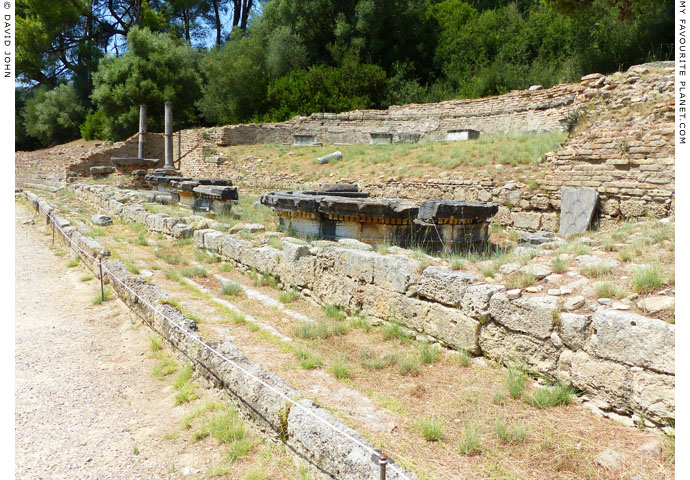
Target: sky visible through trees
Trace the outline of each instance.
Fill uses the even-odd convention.
[[[139,103],[148,103],[153,129],[157,128],[163,101],[175,102],[175,128],[281,120],[318,111],[345,111],[360,108],[384,108],[388,105],[494,95],[536,84],[547,86],[576,80],[591,72],[608,73],[647,61],[673,59],[673,2],[669,0],[514,0],[68,0],[17,0],[16,149],[35,149],[80,137],[122,140],[137,130],[136,110]]]

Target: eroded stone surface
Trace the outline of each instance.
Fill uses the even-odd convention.
[[[561,191],[561,211],[559,231],[560,236],[577,233],[582,233],[586,232],[592,222],[599,195],[597,191],[587,188],[574,188],[564,187]]]

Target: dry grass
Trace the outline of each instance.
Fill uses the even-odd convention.
[[[639,474],[649,478],[672,478],[674,466],[668,460],[650,461],[634,453],[649,433],[627,428],[593,415],[575,405],[561,405],[541,409],[522,400],[524,392],[532,392],[526,379],[517,399],[508,394],[506,370],[489,362],[484,368],[471,363],[460,369],[455,355],[442,355],[436,362],[425,364],[420,359],[421,345],[391,329],[389,340],[383,340],[383,327],[347,329],[341,334],[294,341],[329,367],[339,359],[347,358],[350,375],[347,387],[371,399],[383,415],[390,416],[394,429],[378,432],[369,429],[353,404],[334,395],[343,385],[335,377],[317,369],[296,368],[295,353],[277,340],[250,329],[248,323],[227,323],[227,317],[205,298],[195,295],[175,280],[166,278],[164,270],[154,270],[153,281],[185,305],[185,310],[204,319],[200,333],[210,340],[225,338],[218,328],[226,332],[251,359],[264,365],[300,392],[307,392],[319,385],[318,400],[375,443],[386,448],[387,453],[425,478],[456,478],[459,471],[469,479],[502,478],[548,478],[568,480],[578,478],[613,480],[616,474],[595,466],[594,459],[603,447],[612,448],[625,454],[624,472],[632,476]],[[241,309],[291,337],[296,323],[244,296],[232,299]],[[126,241],[121,253],[148,265],[157,264],[167,268],[165,260],[155,256],[152,250]],[[298,297],[289,307],[315,319],[349,327],[349,322],[325,318],[326,313]],[[443,436],[440,441],[425,441],[415,422],[419,418],[440,420]],[[220,294],[221,285],[212,275],[222,269],[221,263],[207,265],[209,276],[198,278],[198,282]],[[114,225],[109,235],[135,240],[138,234],[123,226]],[[236,282],[251,286],[252,278],[235,269],[223,274]],[[399,366],[404,358],[417,359],[416,376],[404,373]],[[506,442],[497,432],[497,419],[504,419],[507,431],[504,437],[517,439]],[[269,285],[257,285],[258,290],[277,299],[280,292]],[[192,262],[192,249],[174,247],[179,251],[181,261]],[[161,244],[172,251],[173,241],[162,239]],[[519,384],[520,371],[515,370],[512,381]],[[466,267],[476,268],[470,259]],[[524,440],[519,430],[524,426]]]

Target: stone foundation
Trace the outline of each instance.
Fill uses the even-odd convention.
[[[585,393],[584,397],[591,408],[615,415],[641,415],[662,427],[675,419],[675,326],[663,321],[629,313],[602,308],[591,314],[562,313],[558,297],[536,295],[509,299],[502,285],[480,283],[480,279],[465,272],[434,267],[424,267],[420,260],[401,254],[379,254],[362,244],[352,245],[343,240],[313,247],[290,237],[281,240],[281,250],[270,246],[254,247],[250,241],[214,230],[204,229],[193,232],[195,245],[247,268],[274,275],[287,287],[295,288],[321,303],[341,306],[351,312],[359,312],[375,320],[398,322],[418,339],[438,342],[448,347],[485,355],[503,363],[520,362],[537,374],[570,383]],[[130,206],[119,206],[106,199],[102,188],[74,185],[69,187],[79,198],[107,207],[115,214],[136,216],[143,224],[166,224],[165,215],[157,216]]]

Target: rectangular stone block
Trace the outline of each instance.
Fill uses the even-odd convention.
[[[613,310],[601,309],[593,314],[592,325],[593,332],[590,338],[590,349],[592,354],[598,357],[632,365],[651,369],[668,374],[673,374],[675,370],[675,326],[664,321],[645,317],[632,313]]]

